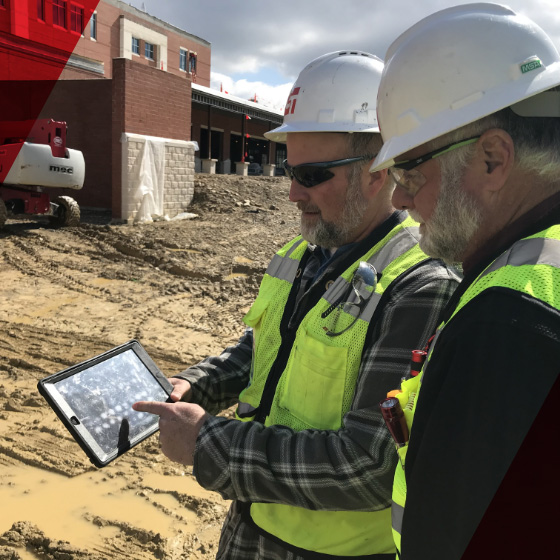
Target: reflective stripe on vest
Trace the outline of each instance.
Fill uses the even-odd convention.
[[[505,266],[518,266],[542,264],[560,268],[560,240],[555,239],[537,238],[528,238],[520,241],[494,261],[494,263],[483,272],[481,276],[485,276]]]
[[[420,374],[405,385],[403,394],[398,396],[404,410],[409,430],[412,437],[412,426],[422,380],[429,370],[429,365],[432,354],[437,348],[437,341],[444,328],[460,310],[482,292],[492,287],[505,287],[528,295],[560,310],[560,224],[532,236],[519,241],[501,255],[489,266],[485,269],[461,297],[456,308],[447,323],[441,325],[438,329],[423,369]],[[404,466],[400,465],[396,468],[393,488],[392,519],[393,537],[398,551],[401,551],[401,536],[406,500],[406,480]],[[399,456],[406,457],[406,447],[399,449]]]
[[[417,224],[408,218],[352,265],[334,282],[315,306],[309,310],[299,325],[288,361],[280,379],[265,425],[284,425],[296,431],[305,429],[338,430],[342,425],[342,418],[350,408],[355,389],[365,338],[378,301],[391,282],[407,270],[427,258],[417,246]],[[292,546],[315,552],[345,557],[357,557],[374,554],[394,554],[390,525],[390,508],[375,512],[318,511],[280,504],[253,503],[250,510],[251,518],[260,529]],[[255,365],[250,385],[239,395],[243,405],[258,408],[266,379],[281,344],[279,328],[282,313],[295,275],[285,273],[289,268],[292,272],[295,266],[286,260],[304,257],[299,247],[289,254],[283,247],[271,274],[266,273],[254,306],[244,320],[257,332],[253,360]],[[361,261],[371,262],[382,275],[375,292],[350,329],[339,336],[330,337],[325,334],[325,327],[331,317],[323,318],[322,314],[344,294],[352,302],[351,280]],[[355,320],[355,310],[342,311],[341,315],[348,314],[348,321]]]
[[[288,282],[292,283],[295,278],[299,264],[299,260],[294,260],[290,257],[296,249],[300,246],[303,241],[303,238],[296,238],[295,242],[292,244],[283,256],[279,254],[275,254],[265,273],[272,277],[284,280]]]
[[[397,527],[402,529],[402,523],[404,515],[404,507],[392,500],[391,513],[391,519],[393,528]],[[400,546],[396,547],[400,549]],[[399,533],[400,535],[400,530]]]

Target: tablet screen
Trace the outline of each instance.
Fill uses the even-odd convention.
[[[151,414],[139,412],[132,409],[132,404],[138,401],[168,401],[172,387],[137,341],[132,341],[91,360],[39,381],[39,389],[78,442],[97,466],[103,466],[158,430],[158,416]]]
[[[143,432],[154,420],[153,414],[132,411],[132,404],[141,400],[145,401],[152,400],[164,401],[169,397],[131,348],[130,350],[56,383],[53,385],[63,397],[74,412],[74,416],[81,422],[102,450],[107,454],[113,450],[116,442],[123,444],[133,439]]]

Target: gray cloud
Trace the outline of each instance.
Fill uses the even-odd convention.
[[[273,104],[283,104],[289,86],[308,62],[325,53],[342,49],[357,49],[373,53],[382,58],[392,41],[407,28],[429,14],[444,8],[469,2],[465,1],[433,0],[286,0],[279,2],[256,0],[131,0],[130,4],[140,8],[143,3],[148,13],[207,40],[212,43],[212,86],[217,87],[226,80],[231,93],[244,97],[255,93],[257,86],[265,97],[275,98]],[[556,44],[560,46],[560,17],[557,0],[511,0],[503,3],[533,19],[548,33]]]

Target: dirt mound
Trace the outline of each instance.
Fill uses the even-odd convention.
[[[156,436],[149,439],[102,470],[95,469],[35,389],[38,380],[131,339],[138,339],[166,375],[174,374],[235,341],[243,331],[242,317],[257,293],[259,282],[273,253],[298,232],[299,216],[293,204],[288,201],[289,181],[282,177],[246,177],[197,174],[194,200],[188,211],[198,217],[138,225],[112,224],[107,213],[83,208],[81,226],[65,229],[51,229],[44,219],[8,220],[0,235],[0,494],[0,559],[36,558],[77,559],[210,558],[215,554],[219,530],[229,503],[197,486],[189,469],[170,462],[159,453]]]

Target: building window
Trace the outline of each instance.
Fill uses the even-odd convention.
[[[181,48],[180,51],[180,70],[186,71],[187,67],[187,52],[186,50]]]
[[[37,16],[39,20],[45,21],[45,0],[37,0]],[[3,0],[0,0],[0,5],[3,5]]]
[[[53,0],[53,24],[66,28],[66,16],[67,2],[64,0]]]
[[[153,60],[154,58],[154,45],[150,43],[146,42],[145,45],[145,57],[148,59]]]
[[[90,38],[96,40],[97,38],[97,12],[93,12],[90,21]]]
[[[190,53],[189,56],[189,72],[196,75],[197,58],[195,53]]]
[[[83,23],[84,19],[84,9],[75,5],[71,5],[70,14],[70,29],[75,32],[82,34],[84,29]]]
[[[132,37],[132,53],[139,55],[139,39]]]

